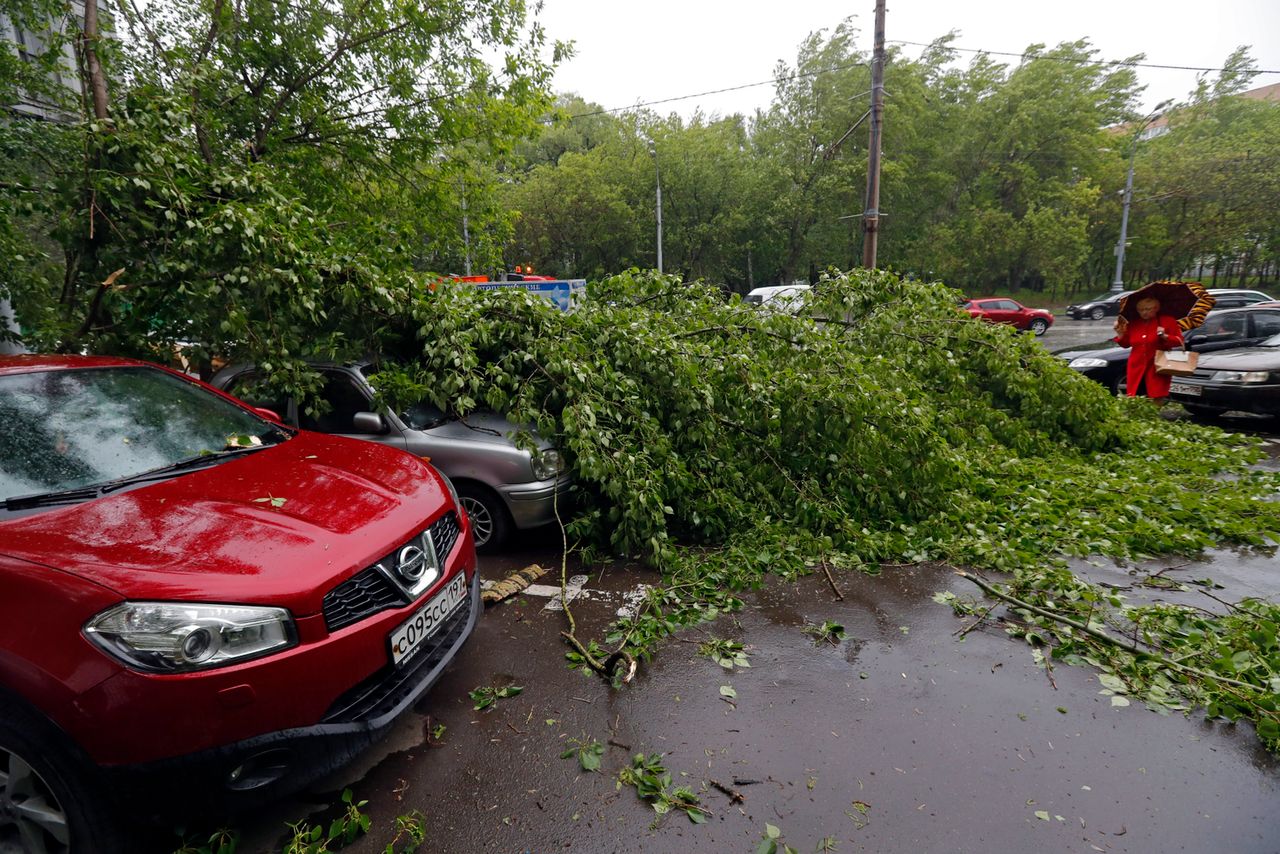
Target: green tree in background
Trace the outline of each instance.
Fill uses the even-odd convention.
[[[1280,108],[1273,102],[1239,97],[1256,74],[1256,64],[1243,49],[1232,55],[1216,79],[1203,79],[1187,103],[1177,106],[1169,116],[1169,133],[1141,144],[1135,183],[1143,188],[1132,215],[1134,242],[1131,248],[1133,269],[1145,277],[1172,275],[1191,270],[1220,285],[1243,284],[1253,268],[1273,277],[1280,260],[1280,142]]]

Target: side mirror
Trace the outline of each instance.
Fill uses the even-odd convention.
[[[365,434],[384,434],[388,429],[385,421],[380,414],[372,412],[359,412],[354,414],[352,421],[353,432]]]
[[[261,407],[254,407],[253,410],[259,415],[273,422],[282,424],[283,422],[280,416],[272,409]]]

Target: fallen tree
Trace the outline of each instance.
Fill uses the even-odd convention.
[[[1280,504],[1273,501],[1280,477],[1250,468],[1262,454],[1254,440],[1162,418],[1147,401],[1117,399],[1067,368],[1026,335],[969,319],[956,310],[957,293],[943,286],[861,271],[830,278],[817,286],[800,314],[774,313],[725,296],[716,288],[631,272],[594,285],[579,310],[565,314],[527,293],[446,288],[411,302],[398,331],[397,360],[373,377],[390,406],[425,397],[461,412],[482,406],[502,411],[555,439],[576,473],[578,494],[567,532],[586,557],[609,553],[643,558],[666,576],[640,616],[618,622],[606,642],[642,659],[670,632],[740,605],[736,594],[759,584],[769,572],[792,577],[817,565],[878,571],[883,563],[931,560],[1006,572],[1053,568],[1070,556],[1104,555],[1120,559],[1196,552],[1224,542],[1266,547],[1280,537]],[[593,642],[570,657],[602,662],[609,653]]]

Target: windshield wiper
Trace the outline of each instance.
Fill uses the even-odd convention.
[[[11,511],[63,504],[77,503],[99,497],[100,493],[98,486],[93,486],[10,497],[4,500],[4,510]]]
[[[210,465],[215,465],[225,461],[228,457],[241,455],[264,449],[267,445],[231,448],[205,453],[170,464],[141,472],[137,474],[99,484],[98,489],[101,495],[124,487],[149,480],[162,478],[174,473]]]
[[[126,477],[89,486],[11,497],[4,500],[4,509],[10,511],[77,503],[94,499],[121,488],[150,480],[159,479],[181,471],[220,463],[231,457],[263,449],[268,445],[232,448],[203,454]]]

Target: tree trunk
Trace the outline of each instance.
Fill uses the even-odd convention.
[[[85,82],[91,93],[94,116],[100,120],[107,118],[108,112],[108,97],[105,77],[96,50],[96,44],[99,37],[98,5],[97,0],[85,0],[85,13],[80,42],[84,58],[85,68],[88,78]]]
[[[103,229],[98,227],[99,214],[96,194],[91,177],[101,163],[101,149],[94,138],[105,131],[90,136],[90,145],[86,152],[85,181],[82,191],[83,206],[87,214],[86,234],[76,247],[68,251],[62,297],[63,309],[69,319],[75,312],[78,302],[79,280],[83,274],[93,275],[97,264],[97,252],[103,240]],[[100,36],[98,0],[86,0],[84,18],[77,44],[80,62],[81,90],[89,93],[94,118],[100,121],[108,118],[108,95],[105,76],[95,47]],[[68,352],[79,350],[79,341],[95,324],[103,296],[103,285],[94,293],[79,331],[61,343],[61,349]]]

